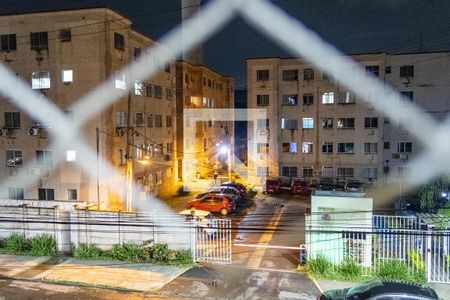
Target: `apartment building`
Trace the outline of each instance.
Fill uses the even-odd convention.
[[[133,201],[145,201],[142,196],[159,193],[175,185],[176,177],[173,167],[175,140],[175,63],[165,63],[156,56],[152,60],[159,68],[156,75],[143,81],[125,77],[121,70],[124,66],[139,60],[141,52],[154,45],[154,41],[134,31],[129,20],[106,7],[65,11],[45,12],[0,16],[0,30],[2,63],[13,71],[35,91],[42,93],[70,118],[75,120],[86,112],[78,110],[74,104],[83,96],[96,88],[109,78],[115,78],[113,89],[124,89],[132,84],[129,92],[86,123],[81,130],[81,135],[93,151],[98,153],[98,159],[104,159],[114,167],[120,176],[112,178],[110,174],[95,173],[96,160],[91,162],[93,172],[85,173],[79,167],[76,160],[84,155],[68,148],[66,153],[56,153],[52,145],[57,142],[47,131],[52,125],[52,115],[45,120],[35,120],[4,99],[0,97],[0,150],[5,161],[0,167],[0,175],[3,182],[20,175],[27,179],[0,191],[0,198],[50,200],[79,200],[91,205],[100,204],[101,208],[123,208],[126,195],[126,171],[131,172],[131,178],[141,186],[144,192],[133,192]],[[106,178],[124,191],[119,194],[110,190],[105,183]],[[54,157],[65,157],[62,163],[56,165]]]
[[[325,177],[339,180],[356,179],[374,183],[383,183],[388,175],[399,181],[403,180],[412,172],[409,162],[416,157],[424,147],[412,135],[415,126],[420,126],[420,120],[397,120],[400,125],[386,118],[383,112],[375,110],[340,83],[339,78],[333,80],[320,70],[302,59],[282,58],[247,59],[248,101],[248,108],[265,108],[267,112],[267,120],[259,120],[248,127],[248,155],[250,172],[255,176],[255,181],[260,182],[267,176],[303,177],[317,179]],[[447,117],[450,107],[448,99],[450,94],[449,77],[450,65],[448,52],[433,53],[387,54],[383,53],[352,55],[351,58],[359,63],[366,71],[398,92],[398,101],[409,101],[421,107],[423,114],[441,120]]]
[[[221,147],[226,147],[232,154],[234,147],[234,121],[218,119],[211,115],[200,113],[194,125],[184,120],[183,109],[234,109],[234,80],[230,77],[221,75],[203,65],[194,65],[186,61],[177,61],[176,65],[177,131],[178,178],[186,180],[190,178],[205,178],[212,177],[215,171],[225,166],[227,158],[219,154]],[[188,130],[185,126],[195,126],[194,135],[187,134]]]

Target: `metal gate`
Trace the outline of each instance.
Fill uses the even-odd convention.
[[[195,233],[194,260],[198,262],[218,263],[227,264],[231,264],[232,260],[232,254],[231,219],[214,219],[209,224],[199,223],[196,224]]]

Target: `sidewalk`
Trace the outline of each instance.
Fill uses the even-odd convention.
[[[357,284],[357,283],[338,281],[333,280],[329,280],[319,279],[321,280],[316,280],[316,284],[317,284],[320,291],[324,291],[332,289],[337,289],[348,288],[353,286]],[[449,284],[432,283],[428,285],[431,286],[436,292],[441,299],[446,300],[450,300],[450,284]]]
[[[0,276],[22,279],[40,281],[82,284],[83,285],[124,289],[147,292],[157,292],[165,285],[177,277],[185,272],[188,268],[175,266],[132,263],[113,261],[84,261],[66,257],[58,258],[4,255],[0,255]]]

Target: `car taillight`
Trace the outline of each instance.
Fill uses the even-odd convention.
[[[207,227],[211,227],[211,224],[209,223],[208,222]]]

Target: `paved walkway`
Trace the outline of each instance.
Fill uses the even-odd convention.
[[[85,261],[67,258],[33,257],[25,256],[0,255],[0,276],[22,279],[55,282],[73,283],[94,286],[98,286],[149,292],[157,292],[165,285],[186,271],[187,268],[175,266],[155,265],[146,263],[142,264],[120,262],[102,261]]]

